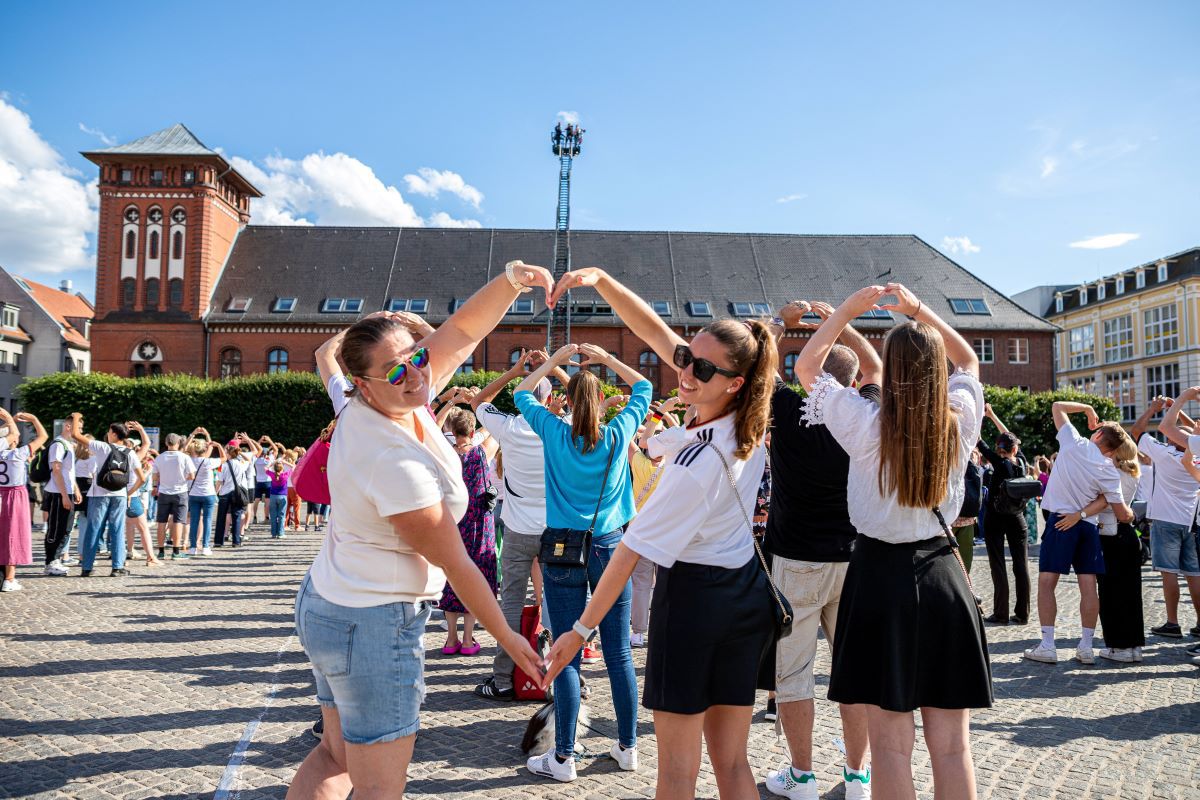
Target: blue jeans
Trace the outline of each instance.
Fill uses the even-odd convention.
[[[269,509],[270,529],[272,537],[281,537],[283,533],[287,502],[287,494],[280,495],[272,494],[269,499]]]
[[[81,568],[89,571],[93,569],[100,542],[107,536],[111,544],[112,566],[114,570],[123,568],[126,558],[126,545],[124,524],[127,501],[127,497],[118,495],[106,495],[89,497],[88,503],[86,532],[81,531]]]
[[[627,580],[619,597],[599,625],[601,644],[617,719],[619,743],[626,748],[635,746],[637,722],[637,688],[629,641],[632,591],[631,582]],[[591,554],[586,569],[542,565],[545,601],[552,632],[555,638],[569,631],[584,611],[588,597],[588,584],[594,590],[623,535],[623,528],[593,538]],[[579,672],[582,654],[578,653],[554,681],[555,709],[555,750],[560,757],[573,757],[580,701]]]
[[[217,503],[217,497],[213,495],[189,496],[188,501],[189,531],[189,547],[197,548],[198,539],[202,541],[201,547],[209,547],[211,542],[213,514]],[[203,523],[203,535],[200,537],[198,526]]]

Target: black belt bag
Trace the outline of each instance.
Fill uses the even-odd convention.
[[[550,527],[545,528],[540,539],[539,562],[545,566],[554,566],[583,568],[588,565],[594,529],[614,455],[618,445],[615,442],[608,459],[596,506],[589,528],[585,530],[568,528]]]

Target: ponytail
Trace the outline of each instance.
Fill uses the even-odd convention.
[[[722,320],[705,327],[703,331],[715,337],[725,348],[735,371],[743,375],[744,383],[733,400],[737,446],[733,456],[744,461],[764,440],[770,424],[771,399],[778,370],[778,353],[774,338],[766,325],[757,319],[746,323],[730,320]]]

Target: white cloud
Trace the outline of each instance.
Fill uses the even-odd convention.
[[[1109,249],[1119,247],[1140,238],[1140,234],[1134,233],[1113,233],[1094,237],[1070,243],[1070,248],[1087,249]]]
[[[578,112],[574,111],[558,111],[556,117],[558,122],[564,125],[578,125],[580,122],[580,116]]]
[[[981,248],[970,240],[968,236],[953,237],[945,236],[942,241],[942,250],[951,255],[967,255],[980,252]]]
[[[776,199],[776,203],[785,204],[805,199],[809,195],[802,193],[796,193],[783,196]]]
[[[1047,178],[1055,172],[1059,164],[1059,160],[1055,157],[1047,156],[1042,158],[1042,165],[1040,177],[1044,179]]]
[[[101,130],[90,128],[80,121],[79,129],[83,132],[96,137],[106,146],[112,146],[117,143],[115,138],[108,135]]]
[[[394,185],[386,185],[368,165],[344,153],[326,154],[319,151],[296,160],[276,155],[264,159],[261,165],[240,157],[231,158],[232,165],[264,193],[264,197],[253,202],[251,207],[252,221],[257,224],[286,225],[373,225],[417,227],[428,225],[439,227],[482,227],[478,220],[458,220],[443,212],[436,212],[424,219]],[[428,177],[409,176],[432,184],[432,176],[437,176],[440,188],[453,193],[469,190],[483,196],[453,172],[439,172],[425,168],[421,172]],[[452,176],[462,183],[457,192],[448,184],[445,176]]]
[[[94,262],[87,237],[96,231],[98,198],[95,181],[87,183],[79,172],[69,167],[60,154],[34,130],[29,116],[9,103],[7,96],[0,96],[0,265],[16,273],[59,273],[91,268]]]
[[[435,198],[443,191],[453,194],[478,209],[484,198],[483,194],[476,188],[466,183],[462,176],[450,170],[439,171],[428,167],[420,167],[417,175],[409,174],[404,176],[409,192]]]

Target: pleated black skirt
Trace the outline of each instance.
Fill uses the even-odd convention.
[[[924,707],[951,709],[991,707],[993,700],[991,674],[983,623],[957,560],[944,536],[907,544],[888,544],[860,534],[856,540],[840,600],[828,698],[836,702],[873,704],[890,711],[905,712]]]

